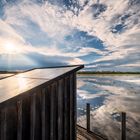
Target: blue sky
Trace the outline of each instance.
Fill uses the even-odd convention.
[[[40,67],[62,65],[66,65],[85,64],[85,70],[116,71],[140,71],[140,9],[139,11],[140,4],[140,0],[121,0],[117,1],[107,0],[62,0],[52,0],[48,1],[38,0],[1,0],[0,3],[0,70],[28,69],[34,67]]]

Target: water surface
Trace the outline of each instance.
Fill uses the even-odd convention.
[[[119,140],[120,138],[120,128],[121,124],[120,119],[120,113],[118,112],[126,112],[127,114],[127,140],[140,140],[140,75],[79,75],[78,78],[78,93],[77,97],[78,103],[77,107],[78,111],[77,110],[78,118],[78,123],[84,127],[86,126],[85,115],[86,110],[85,112],[86,103],[90,103],[91,105],[91,130],[101,134],[107,136],[109,140]]]

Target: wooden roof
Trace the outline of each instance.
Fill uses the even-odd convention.
[[[1,104],[1,103],[6,101],[12,98],[28,91],[45,83],[45,84],[65,76],[68,74],[75,72],[84,67],[82,66],[84,65],[79,65],[81,66],[74,66],[64,67],[50,68],[36,69],[32,70],[19,74],[12,76],[11,77],[0,80],[0,106]]]
[[[1,74],[0,72],[0,79],[1,79],[14,75],[12,74]]]

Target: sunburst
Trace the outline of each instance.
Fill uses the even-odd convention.
[[[19,53],[19,50],[17,46],[15,46],[17,45],[12,42],[7,42],[4,46],[5,52],[8,54],[14,54]]]

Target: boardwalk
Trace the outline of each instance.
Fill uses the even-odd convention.
[[[87,132],[87,130],[85,128],[81,127],[78,125],[77,126],[77,140],[107,140],[107,139],[100,136],[90,131],[91,132]]]

